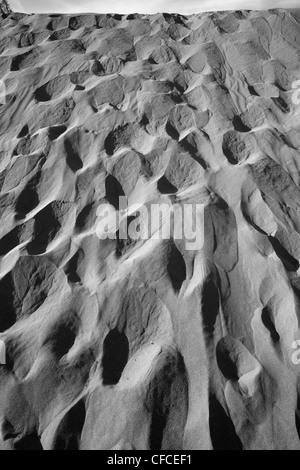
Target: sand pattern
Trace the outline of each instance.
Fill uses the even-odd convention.
[[[300,366],[293,363],[293,341],[300,339],[300,221],[300,105],[293,103],[293,83],[300,78],[300,10],[243,11],[181,15],[28,15],[11,12],[2,5],[0,21],[0,76],[6,88],[5,100],[0,106],[0,340],[6,342],[7,364],[0,366],[0,449],[46,449],[50,450],[129,449],[300,449]],[[168,240],[101,239],[97,236],[98,208],[105,203],[118,212],[120,196],[127,196],[130,204],[204,204],[204,247],[187,251],[186,241],[173,237]],[[129,213],[127,223],[136,219],[137,211]]]

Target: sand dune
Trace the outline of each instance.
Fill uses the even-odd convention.
[[[300,449],[300,366],[293,363],[293,342],[299,339],[300,297],[300,189],[300,111],[293,97],[293,83],[299,79],[300,10],[214,12],[188,16],[166,14],[146,15],[29,15],[10,12],[3,1],[0,20],[0,76],[7,92],[0,106],[0,338],[6,344],[6,364],[0,366],[0,449],[101,449],[173,450],[180,449]],[[103,240],[97,235],[98,207],[109,203],[112,216],[119,211],[119,197],[128,197],[130,207],[124,222],[128,224],[137,218],[137,206],[198,204],[204,206],[204,247],[188,251],[185,239],[156,239],[154,227],[148,240],[117,237]]]

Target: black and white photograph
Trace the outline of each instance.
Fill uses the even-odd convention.
[[[166,465],[199,465],[204,451],[300,450],[300,0],[0,0],[0,450],[99,451],[99,465],[138,468]]]

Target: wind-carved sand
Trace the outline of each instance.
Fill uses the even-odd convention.
[[[300,366],[292,363],[293,341],[299,339],[300,287],[299,269],[300,249],[300,108],[292,102],[293,81],[300,79],[300,10],[244,11],[200,14],[187,17],[179,15],[28,15],[8,12],[3,5],[0,23],[0,76],[6,87],[6,101],[0,105],[0,340],[6,344],[6,365],[0,365],[1,449],[299,449],[300,413],[298,382]],[[126,195],[133,203],[205,204],[205,245],[198,251],[186,251],[184,240],[99,240],[96,234],[98,206],[105,203],[116,207],[118,197]]]

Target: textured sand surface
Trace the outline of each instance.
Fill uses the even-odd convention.
[[[7,345],[7,364],[0,366],[0,449],[299,449],[300,417],[299,385],[300,365],[292,364],[293,341],[300,338],[300,271],[300,107],[292,102],[293,82],[300,79],[300,10],[255,12],[246,11],[200,14],[187,17],[176,15],[92,15],[72,16],[15,14],[4,10],[0,23],[0,75],[6,86],[6,102],[0,105],[0,339]],[[98,205],[108,203],[117,210],[120,195],[127,195],[129,202],[149,205],[155,202],[205,204],[205,243],[203,249],[188,252],[184,240],[100,240],[96,235]]]

